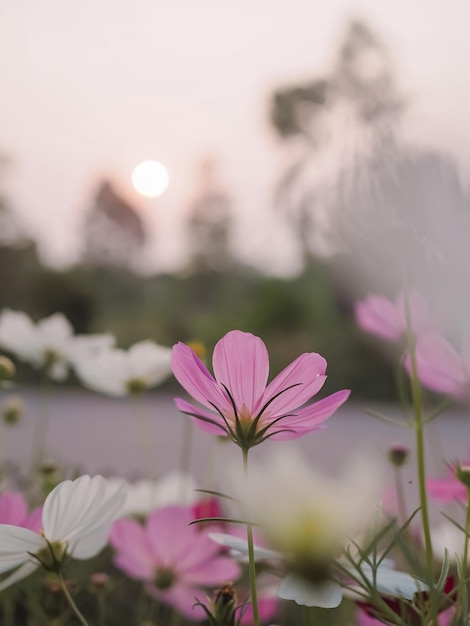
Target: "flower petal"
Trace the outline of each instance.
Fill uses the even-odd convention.
[[[184,576],[185,583],[190,585],[213,586],[217,586],[223,583],[236,580],[241,576],[241,570],[239,564],[229,558],[224,556],[209,559],[206,563],[197,563],[193,569],[185,571]]]
[[[178,381],[189,394],[206,407],[213,409],[212,404],[221,409],[224,407],[230,408],[229,401],[219,388],[215,380],[202,362],[192,349],[180,342],[173,347],[171,358],[171,364],[174,375]]]
[[[206,432],[217,435],[223,436],[226,431],[226,426],[224,421],[219,414],[206,411],[180,398],[175,398],[175,402],[178,410],[189,415],[190,419],[200,428]],[[201,420],[193,416],[201,416]],[[212,420],[209,422],[205,420]]]
[[[81,551],[78,547],[81,541],[94,538],[95,542],[95,554],[103,548],[100,527],[109,532],[111,525],[122,509],[126,498],[126,492],[124,484],[115,483],[111,485],[101,476],[90,477],[86,475],[72,481],[65,481],[59,484],[46,498],[43,511],[43,529],[48,541],[60,540],[69,542],[70,546],[76,546]],[[89,544],[84,549],[88,555],[91,548]],[[73,547],[71,553],[73,557]]]
[[[322,427],[321,424],[331,416],[348,398],[350,394],[350,390],[341,390],[317,402],[297,411],[293,416],[279,422],[273,427],[273,432],[277,429],[286,429],[286,431],[272,436],[271,439],[281,441],[297,438]]]
[[[264,394],[262,400],[262,406],[277,394],[281,393],[269,406],[268,411],[274,417],[298,408],[304,404],[321,389],[326,379],[326,373],[327,362],[322,356],[316,353],[304,353],[298,357],[270,382]],[[258,406],[258,410],[262,407]]]
[[[110,537],[110,543],[118,551],[115,560],[116,565],[126,572],[129,576],[142,580],[151,580],[153,576],[155,566],[153,561],[149,544],[146,536],[145,529],[137,521],[128,519],[121,519],[116,521],[113,525]]]
[[[152,387],[162,382],[171,375],[171,349],[157,344],[149,339],[135,344],[128,350],[128,355],[130,374],[137,379],[145,381],[147,387]]]
[[[369,294],[364,300],[357,302],[355,306],[356,322],[362,329],[383,339],[394,341],[398,339],[404,333],[403,316],[400,312],[396,304],[385,297],[373,294]]]
[[[44,539],[38,534],[26,528],[4,524],[0,524],[0,573],[7,571],[22,564],[31,560],[29,552],[34,553],[47,545]]]
[[[419,336],[416,345],[416,359],[419,378],[424,385],[438,392],[460,397],[465,394],[465,388],[468,381],[462,360],[460,356],[449,342],[436,333]],[[409,355],[405,361],[405,366],[408,372],[412,371]]]
[[[248,555],[248,544],[246,539],[223,533],[209,533],[209,538],[219,544],[230,548],[232,551],[241,555]],[[281,554],[277,552],[260,546],[254,545],[255,560],[278,560],[282,558]]]
[[[252,413],[258,408],[259,402],[265,390],[269,372],[269,361],[267,349],[263,341],[258,337],[250,333],[235,330],[228,333],[216,344],[213,354],[213,367],[216,380],[228,388],[239,411],[245,404]]]
[[[0,497],[0,523],[13,525],[22,526],[27,516],[27,507],[24,498],[20,493],[12,492],[4,492]]]
[[[206,615],[203,609],[199,606],[195,606],[196,601],[206,601],[206,595],[204,591],[197,587],[193,587],[182,584],[177,584],[166,591],[159,591],[149,584],[146,588],[150,594],[163,602],[171,605],[177,608],[180,613],[191,620],[200,621],[206,619]]]
[[[281,582],[278,593],[280,598],[288,600],[294,600],[297,604],[310,607],[333,608],[337,607],[341,603],[342,597],[342,591],[340,585],[336,582],[332,580],[326,580],[323,582],[315,584],[309,582],[295,574],[289,573]]]

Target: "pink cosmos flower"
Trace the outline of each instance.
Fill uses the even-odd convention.
[[[20,493],[12,492],[4,492],[0,497],[0,524],[6,524],[26,528],[35,532],[39,532],[42,527],[42,507],[38,507],[29,513],[26,502]]]
[[[416,344],[416,361],[418,377],[423,385],[439,393],[446,394],[460,400],[464,399],[468,394],[470,386],[470,336],[465,337],[462,346],[460,355],[446,339],[435,333],[429,333],[418,337]],[[405,367],[409,373],[411,369],[409,355],[405,360]]]
[[[457,478],[456,473],[457,467],[461,465],[466,466],[470,465],[470,461],[465,461],[464,463],[455,465],[449,465],[448,470],[448,475],[445,477],[427,479],[426,484],[427,489],[431,497],[437,501],[445,503],[457,501],[466,503],[468,498],[468,488]]]
[[[390,341],[396,341],[406,335],[406,320],[404,296],[401,292],[394,301],[382,296],[371,293],[363,300],[356,303],[355,310],[357,324],[364,330],[381,338]],[[413,329],[416,335],[434,330],[435,324],[430,314],[427,304],[422,296],[415,291],[410,291],[409,298],[410,314]]]
[[[284,440],[297,438],[315,430],[343,404],[350,394],[349,390],[339,391],[315,403],[303,407],[307,401],[321,389],[326,379],[326,360],[318,353],[303,353],[268,384],[269,360],[266,346],[260,338],[245,332],[235,330],[228,333],[216,344],[213,355],[213,377],[194,351],[181,342],[174,346],[172,356],[172,367],[174,375],[189,394],[209,410],[198,407],[180,398],[175,399],[179,410],[187,414],[205,431],[217,435],[225,434],[242,448],[247,449],[269,439]]]
[[[173,605],[185,616],[193,620],[201,620],[206,617],[202,607],[194,606],[197,599],[204,599],[205,594],[203,590],[206,586],[217,586],[236,579],[240,576],[240,569],[237,563],[221,553],[220,547],[211,540],[206,533],[189,524],[193,519],[190,507],[173,505],[158,509],[151,513],[144,526],[131,519],[120,519],[114,523],[110,540],[117,552],[114,563],[131,577],[145,582],[148,593],[165,603]]]

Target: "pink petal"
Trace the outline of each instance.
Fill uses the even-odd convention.
[[[290,440],[300,437],[321,427],[321,424],[331,416],[348,398],[350,394],[350,390],[341,390],[317,402],[307,406],[297,411],[295,415],[279,422],[273,426],[273,431],[279,429],[289,429],[285,432],[281,432],[271,437],[272,440]]]
[[[180,398],[175,398],[175,402],[178,410],[189,415],[190,419],[201,429],[206,432],[217,435],[222,436],[224,435],[224,430],[226,429],[224,420],[216,412],[212,413],[204,410]],[[219,427],[202,419],[198,419],[192,416],[195,415],[199,415],[205,418],[207,418],[221,425]]]
[[[426,486],[431,497],[438,501],[445,502],[451,502],[456,500],[466,502],[467,500],[467,487],[455,478],[431,478],[426,481]]]
[[[244,403],[252,413],[266,388],[269,371],[269,361],[266,346],[260,338],[245,332],[235,330],[228,333],[215,345],[213,356],[213,367],[216,380],[227,387],[235,401],[236,406],[240,410]]]
[[[21,494],[13,492],[4,492],[0,497],[0,524],[8,524],[16,526],[23,526],[27,516],[27,507],[23,497]]]
[[[272,597],[258,597],[258,610],[260,621],[263,623],[267,623],[273,620],[277,613],[279,606],[278,598]],[[253,618],[254,620],[252,604],[248,602],[240,612],[241,616],[240,624],[243,626],[249,626],[253,624]]]
[[[220,556],[220,557],[213,558],[184,573],[184,582],[190,585],[213,586],[218,586],[224,583],[231,582],[238,579],[241,574],[241,570],[239,564],[227,557]]]
[[[165,591],[161,591],[150,586],[147,587],[147,591],[153,596],[165,603],[172,605],[184,616],[195,621],[201,621],[207,618],[203,609],[198,606],[194,606],[198,600],[203,602],[207,601],[205,592],[199,588],[195,587],[190,587],[183,584],[178,584]]]
[[[43,507],[41,506],[36,508],[29,514],[24,522],[24,527],[34,531],[39,532],[42,528],[42,513]]]
[[[267,407],[267,412],[274,417],[290,411],[301,406],[320,390],[326,379],[325,375],[327,363],[323,357],[316,353],[304,353],[298,357],[270,382],[260,404],[264,404],[271,398],[280,392],[283,392]],[[258,406],[258,410],[262,407]]]
[[[212,409],[211,401],[216,406],[220,408],[229,408],[228,401],[223,393],[219,388],[215,380],[202,362],[192,349],[180,342],[173,347],[171,359],[171,364],[174,375],[178,381],[191,396],[205,406]]]
[[[110,543],[118,553],[115,559],[116,565],[128,573],[132,577],[140,579],[151,579],[156,565],[153,561],[149,543],[144,529],[137,521],[129,519],[121,519],[113,523],[110,536]]]
[[[384,297],[377,295],[369,294],[364,300],[357,302],[355,306],[356,320],[357,324],[364,330],[387,340],[396,341],[404,332],[403,320],[395,303]]]
[[[150,546],[156,562],[162,565],[176,565],[183,554],[191,554],[193,550],[197,550],[197,542],[195,542],[195,537],[197,530],[188,524],[193,520],[190,508],[176,505],[162,507],[151,513],[147,520],[147,535]]]
[[[418,374],[422,384],[438,392],[460,397],[465,394],[465,388],[468,381],[461,358],[452,345],[439,335],[435,334],[427,334],[419,337],[416,344],[416,359]],[[410,356],[405,359],[405,366],[409,373],[411,369]]]

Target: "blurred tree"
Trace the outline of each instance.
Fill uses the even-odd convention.
[[[204,273],[208,271],[226,271],[235,263],[230,248],[230,237],[232,225],[230,196],[223,190],[217,176],[217,170],[215,161],[206,158],[200,165],[199,176],[195,198],[191,205],[188,225],[190,244],[190,271],[197,273]]]
[[[277,90],[271,98],[271,123],[289,150],[290,162],[276,189],[276,205],[285,211],[295,232],[305,259],[313,253],[328,254],[334,249],[330,216],[326,212],[338,178],[344,170],[368,153],[373,152],[378,144],[394,142],[395,128],[403,108],[403,102],[398,93],[388,53],[373,31],[360,21],[353,21],[348,25],[335,62],[329,73],[305,83]]]
[[[105,180],[99,184],[93,205],[87,216],[84,226],[84,240],[83,263],[87,265],[123,267],[132,268],[145,242],[145,232],[142,220],[135,209],[125,200],[117,192],[110,181]]]

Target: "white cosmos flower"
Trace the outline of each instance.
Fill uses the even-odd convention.
[[[145,340],[135,344],[126,351],[119,349],[110,349],[91,358],[77,359],[75,365],[76,372],[83,384],[91,389],[113,396],[123,396],[151,388],[162,382],[171,374],[170,356],[172,352],[171,348],[161,346],[150,340]]]
[[[111,347],[114,343],[114,338],[109,335],[75,335],[71,325],[64,315],[57,313],[40,321],[36,324],[23,312],[4,309],[0,315],[0,346],[13,353],[21,360],[25,361],[38,368],[48,367],[48,375],[55,380],[64,380],[67,376],[70,364],[78,358],[82,358],[93,355],[102,350]]]
[[[200,497],[196,491],[197,485],[191,476],[183,474],[177,471],[173,471],[156,480],[150,480],[144,479],[131,483],[127,483],[127,497],[122,512],[122,517],[135,515],[146,516],[151,512],[156,509],[164,506],[177,504],[186,505],[190,505],[196,502]],[[120,479],[107,479],[112,484]]]
[[[343,591],[339,582],[332,578],[327,578],[313,582],[293,571],[288,571],[281,581],[278,590],[278,596],[282,599],[294,601],[298,604],[310,607],[335,608],[342,602]],[[359,568],[365,578],[374,585],[381,595],[400,597],[411,600],[416,592],[429,589],[426,585],[407,573],[394,570],[392,561],[385,559],[376,570],[375,576],[371,567],[367,563],[362,563]],[[246,560],[248,553],[247,540],[223,533],[210,533],[209,537],[218,543],[230,548],[232,556]],[[293,565],[291,556],[272,550],[254,545],[254,552],[256,561],[268,561],[275,565],[284,564],[284,569]],[[343,567],[350,570],[351,575],[357,577],[358,571],[349,564],[342,562]],[[352,595],[352,591],[348,591],[348,595]]]
[[[343,475],[336,477],[326,476],[313,471],[294,450],[288,450],[269,460],[262,466],[251,465],[247,478],[235,477],[232,481],[242,512],[242,518],[260,525],[269,546],[273,548],[287,573],[279,588],[280,597],[294,600],[301,604],[331,608],[339,605],[343,593],[333,574],[335,561],[340,557],[351,538],[356,538],[369,527],[379,501],[381,490],[381,471],[377,464],[365,459],[357,460]]]
[[[101,476],[90,477],[85,475],[73,481],[63,481],[46,498],[42,514],[42,534],[24,528],[0,523],[0,573],[16,570],[0,583],[0,591],[26,577],[42,564],[48,569],[57,570],[64,558],[68,556],[78,559],[88,559],[98,554],[107,543],[111,526],[120,513],[126,498],[125,483],[111,485]]]

